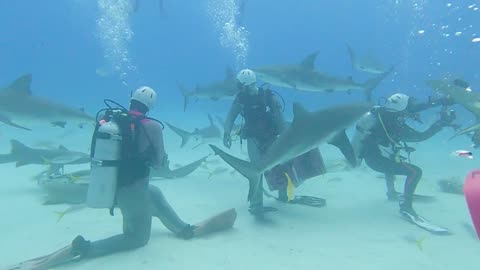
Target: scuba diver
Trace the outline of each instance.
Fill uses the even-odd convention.
[[[252,70],[244,69],[237,74],[237,86],[239,91],[232,105],[225,121],[223,142],[225,147],[230,148],[232,144],[231,132],[236,119],[240,114],[244,120],[244,124],[239,133],[240,141],[246,140],[248,155],[251,163],[259,162],[273,143],[289,123],[285,121],[283,114],[283,107],[278,94],[271,90],[256,86],[256,75]],[[258,183],[253,183],[249,195],[250,213],[261,216],[265,212],[275,211],[278,209],[263,206],[263,194],[283,202],[306,205],[316,207],[322,207],[326,204],[325,199],[311,196],[293,196],[293,189],[308,179],[326,173],[324,162],[318,147],[283,164],[279,164],[265,173]],[[353,149],[343,129],[329,143],[338,147],[351,163],[355,164],[356,160]],[[263,177],[264,176],[271,191],[278,190],[278,197],[274,197],[263,189]]]
[[[366,163],[371,169],[385,174],[387,189],[387,197],[391,200],[399,200],[400,213],[410,219],[414,219],[419,217],[413,208],[412,202],[416,187],[422,176],[422,169],[410,163],[409,155],[415,150],[407,145],[406,142],[418,142],[426,140],[442,130],[443,127],[449,126],[456,117],[454,111],[448,110],[442,110],[440,120],[437,121],[424,132],[419,132],[410,127],[406,123],[406,119],[412,111],[416,112],[437,105],[432,103],[428,106],[417,106],[413,99],[406,95],[401,93],[397,93],[389,97],[383,106],[376,106],[359,120],[356,126],[356,131],[352,142],[357,156],[360,160],[364,159]],[[396,192],[394,184],[395,175],[402,175],[406,176],[406,181],[404,187],[404,192],[402,195]],[[401,156],[401,151],[405,151],[408,157]]]
[[[87,197],[87,206],[94,208],[109,208],[111,216],[115,207],[120,208],[123,219],[123,233],[104,239],[92,242],[86,240],[80,235],[75,238],[71,244],[51,254],[23,262],[9,269],[20,269],[22,265],[27,264],[44,269],[70,262],[77,259],[93,258],[142,247],[148,243],[151,234],[152,216],[158,217],[166,227],[179,237],[188,239],[232,227],[236,217],[236,211],[232,209],[221,213],[195,225],[191,225],[184,222],[179,218],[168,203],[160,190],[156,187],[149,184],[149,178],[150,168],[157,169],[168,168],[168,157],[164,148],[162,126],[160,122],[145,115],[154,107],[156,100],[156,93],[151,87],[140,87],[131,95],[129,111],[117,104],[121,108],[113,108],[106,102],[116,103],[107,99],[105,103],[109,108],[100,111],[97,115],[97,124],[92,140],[92,150],[91,174]],[[104,112],[103,118],[99,119],[100,112]]]
[[[247,140],[247,149],[250,162],[255,163],[259,161],[268,148],[278,136],[285,129],[285,123],[282,106],[279,100],[271,90],[256,87],[256,75],[252,70],[244,69],[237,74],[237,85],[239,92],[233,102],[225,122],[223,143],[225,147],[230,148],[232,144],[231,132],[236,119],[240,114],[243,116],[245,123],[239,134],[241,139]],[[276,211],[274,207],[263,207],[263,177],[257,184],[255,189],[249,200],[250,204],[249,211],[253,214],[261,214],[265,212]],[[280,190],[279,197],[286,197],[286,190]]]
[[[149,179],[150,167],[157,169],[168,167],[169,163],[164,147],[162,125],[153,119],[145,116],[153,108],[156,102],[156,93],[151,87],[140,87],[131,96],[128,114],[137,124],[134,136],[133,148],[129,150],[132,162],[123,167],[122,175],[117,186],[115,197],[115,205],[120,208],[123,218],[123,233],[109,238],[93,242],[87,241],[81,236],[77,236],[72,243],[72,253],[84,258],[91,258],[145,246],[150,238],[152,215],[158,216],[167,227],[181,237],[189,239],[193,237],[195,227],[180,220],[157,187],[149,185]],[[92,179],[94,171],[92,166]]]

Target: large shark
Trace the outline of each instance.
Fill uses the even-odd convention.
[[[63,146],[60,146],[56,149],[35,149],[27,146],[16,140],[11,140],[11,153],[7,154],[0,154],[0,164],[15,162],[17,167],[32,164],[44,165],[48,164],[60,167],[64,165],[77,164],[84,164],[90,162],[90,155],[81,152],[71,151]]]
[[[180,84],[177,84],[181,92],[184,97],[184,111],[185,111],[191,98],[204,98],[216,101],[217,100],[227,98],[232,98],[238,93],[237,84],[234,74],[232,69],[228,68],[226,70],[226,76],[224,80],[220,81],[213,82],[204,86],[197,85],[194,90],[188,90]]]
[[[387,73],[389,69],[384,65],[382,64],[375,58],[371,55],[360,56],[356,54],[352,47],[347,44],[347,47],[350,58],[352,65],[353,68],[357,70],[374,74],[382,74]]]
[[[462,106],[467,110],[474,114],[477,123],[469,127],[468,127],[454,135],[452,138],[465,134],[475,132],[480,129],[480,108],[480,92],[474,91],[462,80],[458,79],[454,79],[450,77],[446,77],[446,78],[438,80],[430,80],[426,82],[433,90],[433,91],[442,95],[447,96],[454,102],[452,103],[458,104]]]
[[[358,103],[338,106],[313,112],[308,112],[298,103],[293,103],[293,112],[294,116],[292,124],[287,127],[279,136],[268,149],[259,163],[255,164],[242,160],[230,155],[213,145],[209,145],[217,155],[249,180],[250,186],[250,190],[249,194],[252,194],[253,189],[261,178],[261,174],[277,165],[291,160],[311,150],[316,148],[322,143],[334,136],[340,131],[352,124],[371,108],[371,105],[366,103]]]
[[[34,177],[40,187],[46,192],[47,196],[45,204],[59,204],[63,203],[72,204],[80,204],[85,203],[91,171],[89,170],[83,170],[70,173],[61,173],[56,167],[50,168]],[[194,171],[206,161],[207,157],[204,157],[200,159],[179,168],[172,170],[167,168],[159,170],[151,170],[150,173],[151,180],[168,179],[173,179],[185,177]]]
[[[30,88],[32,77],[30,73],[19,78],[9,86],[0,90],[0,121],[13,127],[31,130],[27,125],[30,124],[43,123],[49,126],[56,123],[70,123],[72,122],[80,124],[87,123],[94,123],[94,118],[83,111],[79,109],[72,109],[62,104],[53,102],[43,98],[32,96]]]
[[[298,90],[317,92],[324,92],[345,91],[349,92],[353,90],[361,90],[365,91],[368,100],[370,100],[373,89],[392,71],[390,70],[362,83],[353,82],[352,78],[340,79],[320,72],[315,70],[315,61],[319,52],[315,52],[305,57],[302,62],[298,64],[265,66],[252,69],[260,79],[275,86],[291,88]]]
[[[203,143],[208,141],[220,139],[222,138],[222,134],[220,129],[216,126],[210,114],[208,116],[210,123],[210,125],[206,127],[202,128],[196,128],[194,131],[190,132],[184,130],[174,126],[168,123],[166,123],[168,127],[182,139],[181,146],[179,147],[184,147],[189,140],[193,137],[199,140]]]

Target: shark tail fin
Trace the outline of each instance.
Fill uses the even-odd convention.
[[[249,183],[249,190],[248,197],[249,201],[254,192],[257,187],[260,180],[261,180],[262,172],[255,167],[252,163],[237,158],[232,156],[215,146],[210,144],[209,146],[211,147],[215,154],[219,156],[227,163],[242,175],[248,179]]]
[[[369,102],[372,100],[372,95],[373,91],[393,70],[393,65],[389,70],[378,76],[370,79],[366,81],[363,85],[365,92],[366,97]]]
[[[190,98],[189,97],[188,91],[182,84],[178,83],[177,84],[178,88],[183,96],[184,100],[184,107],[183,105],[184,112],[186,111],[189,101]]]
[[[349,44],[346,44],[350,59],[351,63],[352,69],[354,69],[356,61],[356,58],[355,53],[352,48]]]
[[[166,121],[167,126],[175,133],[179,136],[180,136],[182,140],[181,145],[180,147],[184,147],[189,140],[192,136],[192,133],[186,131],[176,127],[172,125],[167,122]]]

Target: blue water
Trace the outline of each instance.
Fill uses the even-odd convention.
[[[109,3],[105,0],[57,0],[45,1],[23,0],[0,0],[0,86],[5,86],[21,75],[27,73],[33,73],[32,93],[79,108],[83,107],[92,114],[102,107],[103,98],[115,99],[126,105],[131,91],[142,85],[150,85],[159,94],[157,110],[152,114],[160,119],[184,120],[185,127],[193,128],[207,123],[206,112],[226,115],[231,101],[216,101],[202,100],[191,105],[187,112],[183,113],[183,99],[177,88],[179,82],[190,88],[213,81],[223,80],[227,65],[236,70],[263,65],[297,63],[311,52],[320,51],[315,67],[320,71],[343,78],[352,77],[357,81],[364,81],[371,76],[352,69],[346,46],[347,42],[361,54],[372,53],[385,65],[394,65],[394,73],[385,79],[374,92],[374,100],[400,91],[423,100],[432,94],[425,81],[429,79],[438,79],[450,74],[469,81],[474,91],[480,91],[480,42],[471,42],[480,36],[480,0],[439,1],[435,0],[405,0],[363,1],[351,0],[327,1],[249,0],[245,8],[243,22],[233,26],[237,33],[225,32],[215,22],[212,16],[222,12],[222,8],[215,9],[216,0],[164,0],[165,9],[162,14],[156,0],[140,0],[139,10],[110,12],[100,8],[99,2]],[[291,103],[297,101],[312,109],[363,99],[363,93],[310,93],[275,87],[287,102],[286,116],[291,117]],[[123,23],[120,29],[98,27],[101,19],[115,18]],[[472,114],[456,106],[461,120],[467,123],[473,119]],[[110,62],[107,56],[119,48],[123,50],[126,60],[116,55]],[[130,6],[127,0],[111,0],[109,6]],[[113,40],[106,35],[106,30],[120,38],[118,47],[112,46]],[[229,44],[222,43],[221,36],[237,34]],[[223,5],[235,12],[237,7],[226,0]],[[246,42],[248,49],[239,52],[239,42]],[[9,138],[8,129],[1,124],[2,134]]]

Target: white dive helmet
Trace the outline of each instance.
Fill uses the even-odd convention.
[[[252,70],[248,69],[243,69],[237,74],[236,78],[238,81],[240,83],[245,86],[248,86],[252,84],[256,83],[256,77],[255,73]]]
[[[396,93],[389,97],[385,103],[384,108],[388,111],[395,112],[399,112],[403,111],[407,108],[409,100],[409,96],[406,95],[401,93]]]
[[[143,87],[139,87],[133,94],[132,93],[131,100],[135,100],[143,104],[150,110],[151,110],[155,107],[157,96],[156,92],[151,88],[147,86],[141,86]]]

